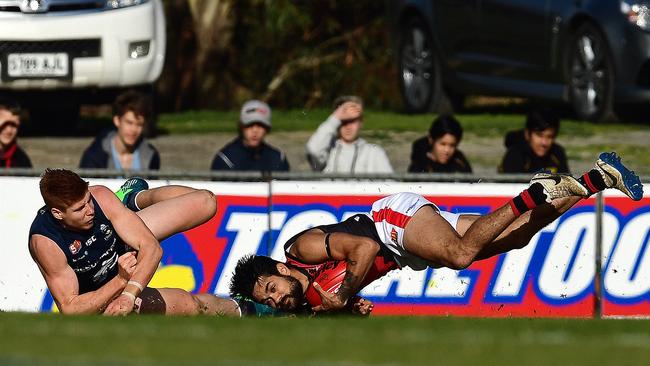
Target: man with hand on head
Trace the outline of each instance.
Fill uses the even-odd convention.
[[[308,141],[306,147],[308,159],[314,171],[322,171],[326,173],[392,173],[393,169],[385,152],[380,146],[369,143],[359,136],[363,121],[363,103],[360,97],[354,96],[341,96],[335,100],[333,113],[318,128]]]

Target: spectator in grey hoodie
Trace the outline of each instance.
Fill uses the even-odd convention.
[[[334,111],[326,121],[322,123],[306,144],[307,156],[313,170],[328,173],[392,173],[393,169],[385,152],[380,146],[369,143],[358,135],[362,127],[363,119],[363,103],[360,97],[354,96],[341,96],[335,100]]]

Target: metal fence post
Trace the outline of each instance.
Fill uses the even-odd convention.
[[[604,208],[604,198],[602,192],[598,192],[596,195],[595,230],[595,265],[594,288],[594,314],[595,318],[602,318],[602,293],[603,289],[602,274],[602,224]]]

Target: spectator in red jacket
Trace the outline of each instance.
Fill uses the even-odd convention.
[[[12,168],[16,167],[25,168],[31,168],[32,164],[28,156],[23,149],[18,146],[17,141],[17,136],[21,120],[20,116],[21,112],[21,108],[16,102],[9,100],[0,100],[0,167],[7,168]]]

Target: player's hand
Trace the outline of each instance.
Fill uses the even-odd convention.
[[[128,252],[118,257],[118,276],[126,281],[129,281],[131,277],[135,270],[137,263],[137,258],[134,251]]]
[[[360,118],[362,114],[362,107],[360,104],[353,102],[346,102],[342,104],[335,110],[334,115],[336,118],[343,122],[347,121],[351,121]]]
[[[355,314],[363,316],[369,316],[372,311],[374,307],[374,304],[369,300],[359,297],[358,296],[352,306],[352,313]]]
[[[107,307],[103,314],[111,316],[123,316],[127,315],[133,311],[135,303],[134,299],[127,295],[122,294],[114,299]]]
[[[342,309],[346,306],[347,299],[342,299],[336,294],[329,293],[322,289],[318,283],[314,282],[313,285],[314,289],[318,292],[321,298],[322,304],[312,308],[313,312],[323,312],[336,311]]]

